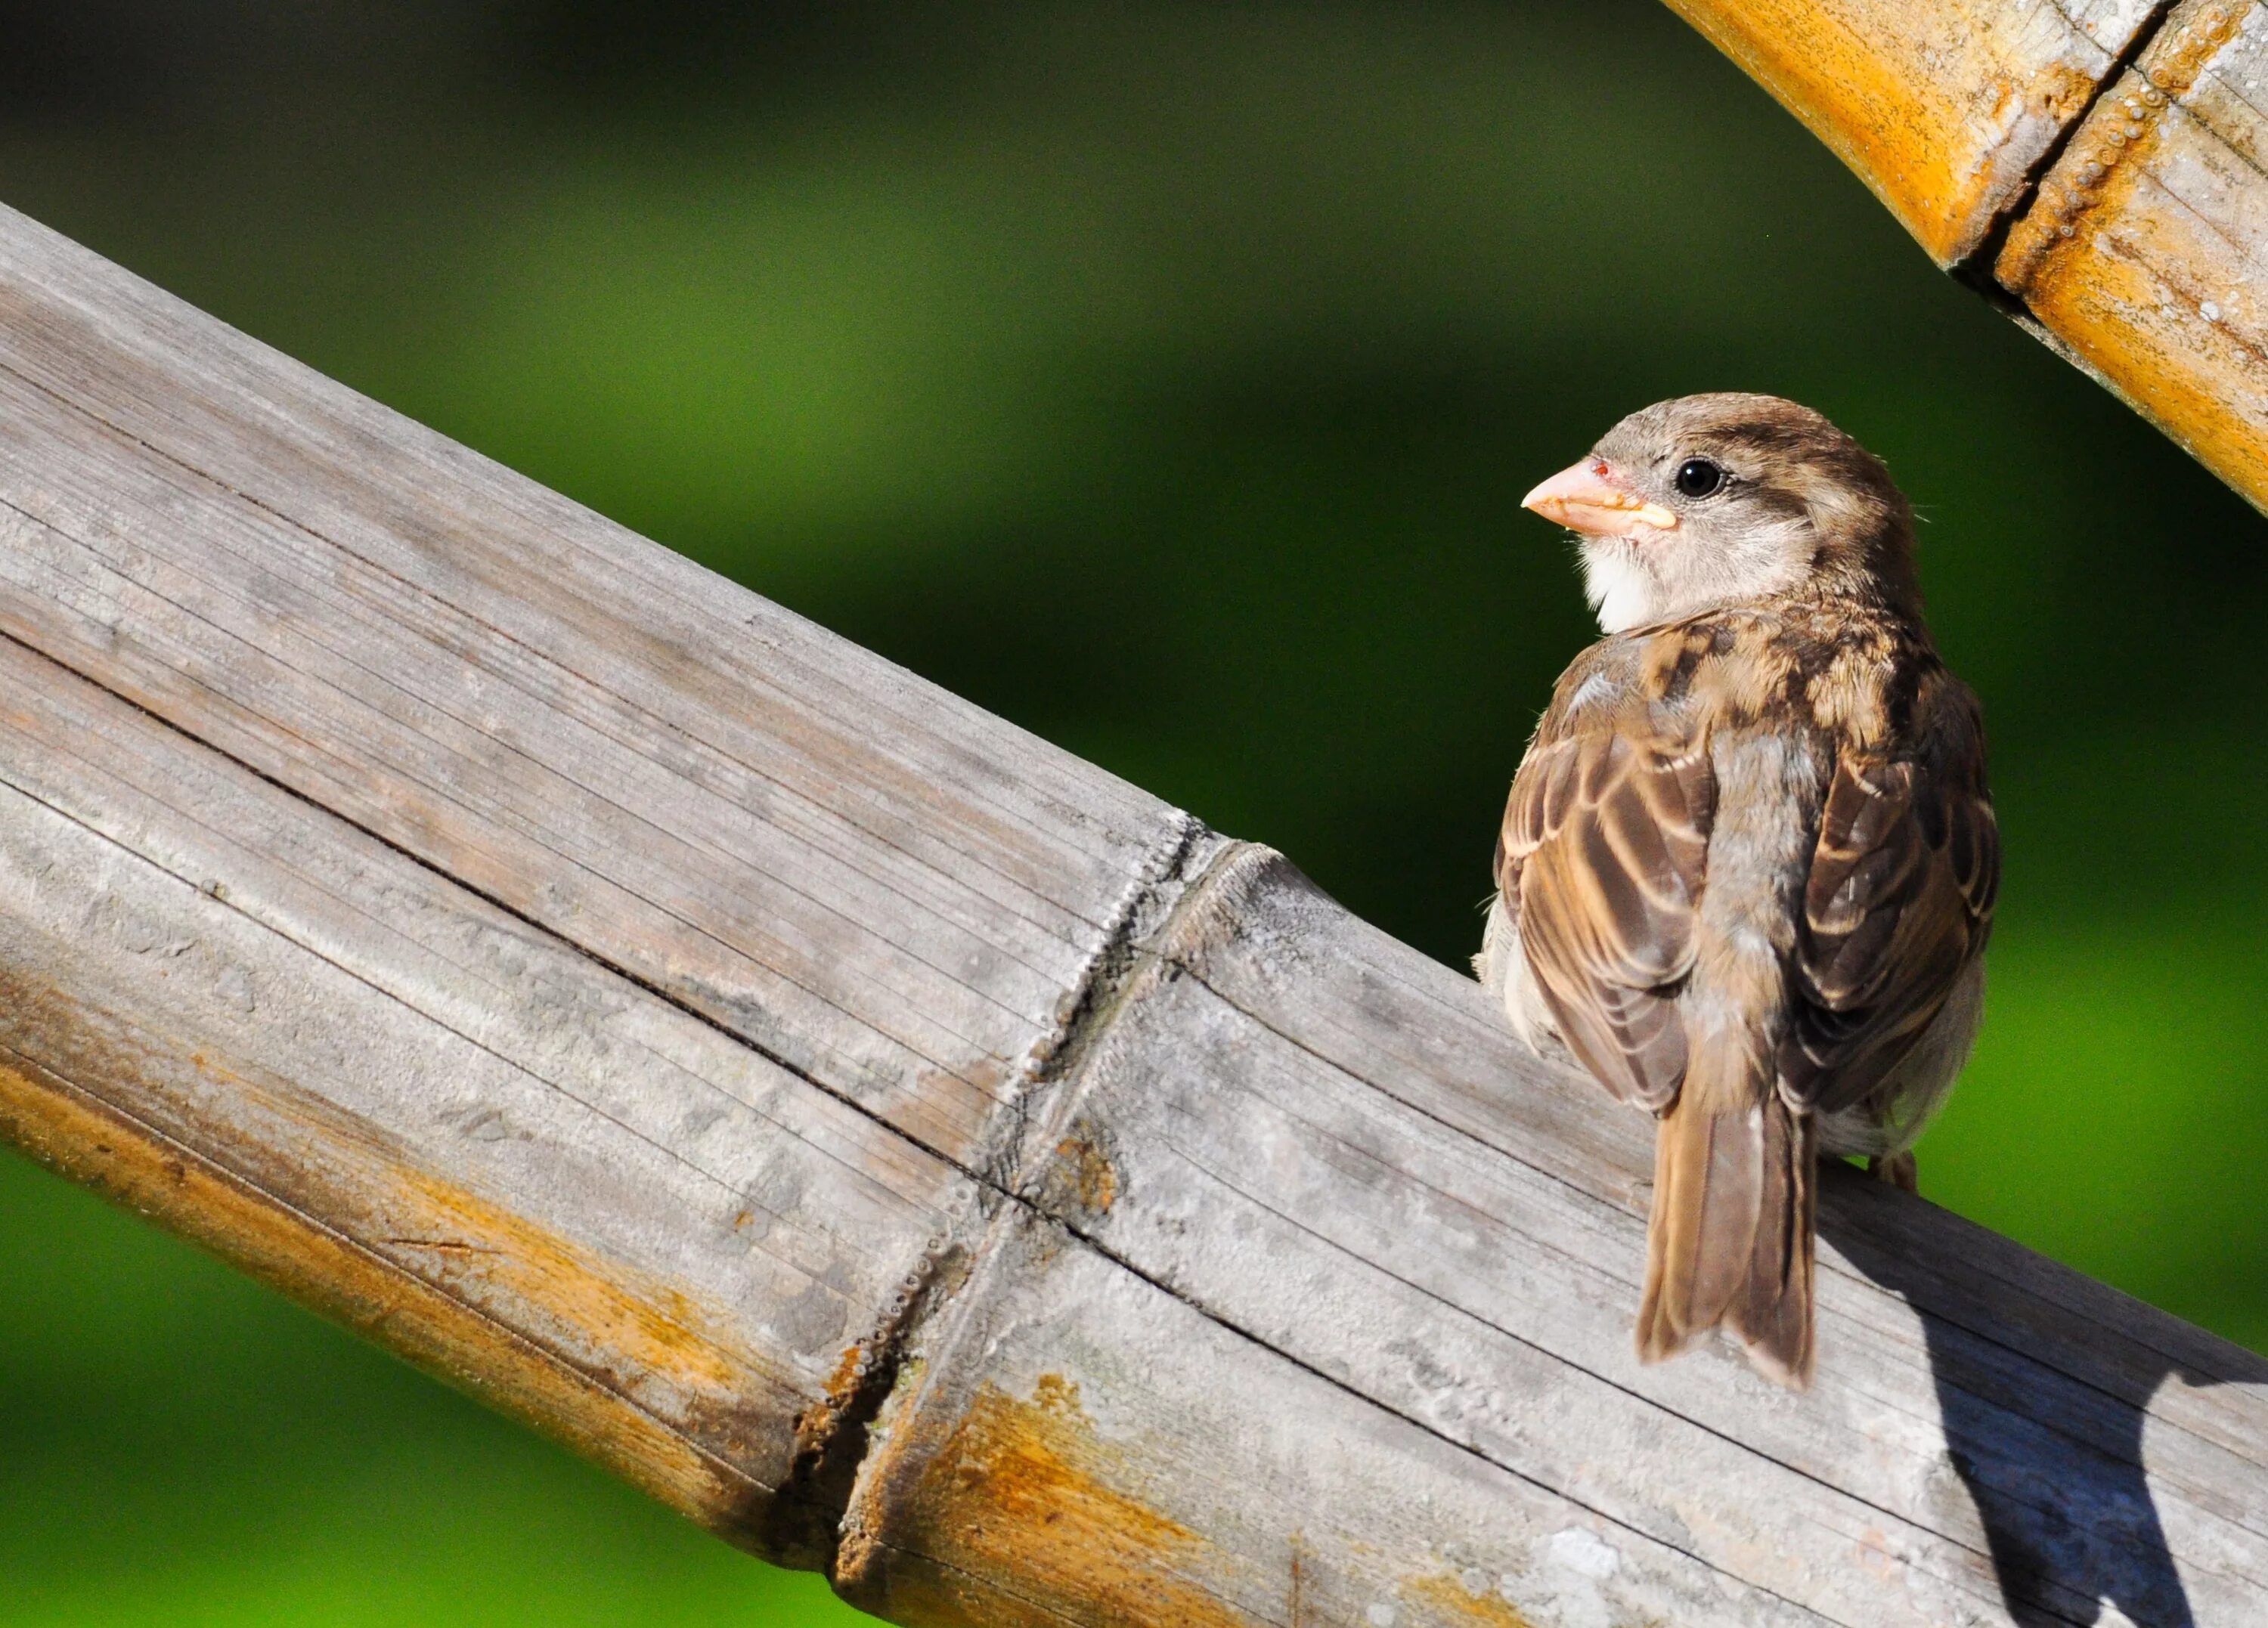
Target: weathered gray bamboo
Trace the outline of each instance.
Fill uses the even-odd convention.
[[[2258,1623],[2268,1569],[2268,1365],[1932,1209],[1856,1179],[1827,1184],[1820,1383],[1790,1396],[1719,1353],[1641,1370],[1628,1348],[1641,1255],[1647,1127],[1521,1052],[1471,983],[1353,920],[1285,866],[281,357],[18,216],[0,212],[0,1133],[588,1452],[737,1544],[832,1573],[850,1598],[903,1623],[1734,1624],[2088,1623],[2103,1596],[2139,1624]]]

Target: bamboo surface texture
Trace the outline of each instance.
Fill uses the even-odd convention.
[[[903,1624],[1798,1628],[2093,1623],[2104,1599],[2140,1624],[2257,1624],[2268,1586],[2268,1364],[1907,1197],[1832,1169],[1822,1198],[1820,1382],[1793,1396],[1718,1351],[1645,1369],[1631,1356],[1651,1129],[1522,1050],[1474,984],[1352,919],[1286,866],[314,374],[26,220],[0,210],[0,1134],[578,1448],[740,1545],[830,1574],[849,1599]],[[1943,221],[1973,217],[1959,186],[1927,182]]]
[[[2268,8],[2247,0],[1672,0],[1668,3],[1790,108],[1872,188],[1937,262],[1974,284],[2112,389],[2259,508],[2268,510]]]

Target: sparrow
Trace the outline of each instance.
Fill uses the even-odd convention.
[[[1977,700],[1940,661],[1923,618],[1911,508],[1880,461],[1815,411],[1771,396],[1716,392],[1660,402],[1624,418],[1583,458],[1531,490],[1522,505],[1576,533],[1587,595],[1604,634],[1560,677],[1514,778],[1495,850],[1495,884],[1476,972],[1532,1048],[1570,1055],[1613,1096],[1656,1116],[1654,1175],[1636,1346],[1641,1361],[1670,1358],[1721,1325],[1764,1373],[1800,1389],[1813,1374],[1816,1160],[1863,1155],[1878,1176],[1913,1189],[1912,1145],[1964,1066],[1979,1023],[2000,855]]]

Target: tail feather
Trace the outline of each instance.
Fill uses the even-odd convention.
[[[1649,1221],[1646,1281],[1637,1328],[1638,1354],[1648,1363],[1678,1354],[1721,1323],[1742,1339],[1757,1366],[1791,1386],[1806,1385],[1812,1373],[1815,1152],[1811,1117],[1792,1111],[1773,1090],[1761,1102],[1715,1106],[1689,1085],[1658,1123],[1654,1194]]]

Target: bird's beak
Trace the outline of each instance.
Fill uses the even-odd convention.
[[[1616,483],[1603,459],[1587,458],[1541,482],[1522,499],[1522,506],[1586,536],[1637,537],[1646,531],[1669,531],[1679,525],[1676,513],[1639,497]]]

